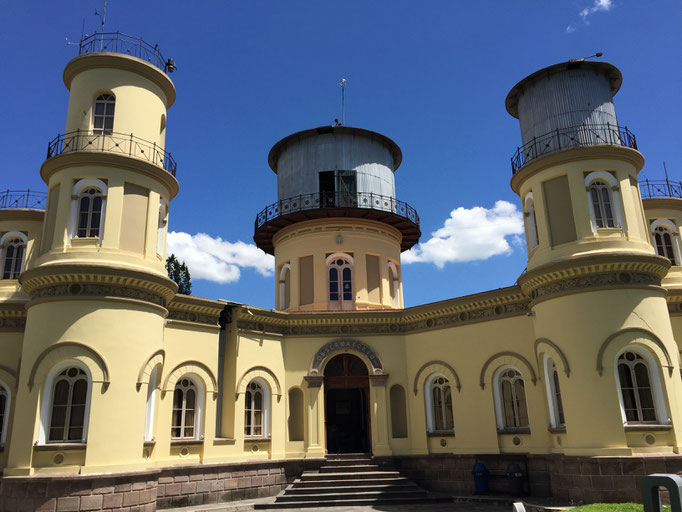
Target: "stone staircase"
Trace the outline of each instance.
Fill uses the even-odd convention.
[[[339,454],[326,456],[326,461],[318,471],[306,471],[270,503],[261,503],[254,506],[258,509],[269,509],[344,506],[406,504],[416,503],[423,504],[451,501],[451,497],[435,495],[426,491],[391,467],[380,467],[373,462],[371,454]]]

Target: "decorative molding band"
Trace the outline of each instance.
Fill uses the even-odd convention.
[[[537,379],[534,369],[528,360],[522,355],[516,352],[510,351],[502,351],[490,357],[483,365],[480,375],[480,386],[482,390],[485,389],[485,379],[487,370],[497,358],[510,357],[517,359],[522,365],[524,365],[531,378],[533,385],[536,385]]]
[[[8,316],[0,315],[0,332],[22,332],[25,330],[26,320],[25,316],[21,317],[15,316]]]
[[[199,313],[192,311],[186,311],[169,308],[169,313],[167,318],[170,320],[174,320],[216,326],[218,325],[219,315],[214,315]]]
[[[637,327],[628,328],[622,329],[608,336],[601,346],[598,353],[597,360],[596,369],[599,375],[603,376],[604,366],[603,362],[604,354],[610,343],[618,337],[630,333],[638,334],[655,344],[663,353],[666,359],[669,376],[672,376],[674,367],[672,359],[662,340],[652,332],[646,329]],[[661,366],[666,367],[666,365]]]
[[[54,299],[67,297],[71,298],[76,297],[108,297],[138,300],[151,303],[158,306],[165,307],[166,302],[165,297],[161,295],[148,290],[122,285],[92,284],[73,283],[69,284],[51,285],[40,288],[34,289],[31,295],[32,300],[45,299]]]
[[[414,379],[413,386],[413,392],[416,397],[418,393],[418,385],[419,379],[424,370],[430,366],[441,366],[445,368],[450,371],[455,381],[455,385],[458,391],[461,391],[461,383],[458,375],[452,366],[445,362],[440,360],[433,360],[424,364],[417,372]]]
[[[322,373],[320,371],[324,362],[335,354],[350,351],[361,354],[372,366],[370,375],[384,375],[384,367],[380,359],[373,349],[366,344],[358,340],[348,340],[342,339],[330,342],[321,347],[316,353],[313,358],[310,365],[308,376],[316,376]]]
[[[169,312],[168,319],[214,326],[218,326],[221,313],[226,304],[202,298],[183,295],[176,295],[173,299],[167,306]]]

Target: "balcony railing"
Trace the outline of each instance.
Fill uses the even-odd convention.
[[[16,191],[10,189],[0,192],[0,209],[31,209],[44,210],[46,206],[47,193],[28,190]]]
[[[147,161],[162,168],[176,177],[177,164],[170,154],[156,144],[134,136],[135,135],[111,132],[84,131],[79,130],[60,135],[48,143],[47,158],[71,152],[105,152],[130,156]]]
[[[644,199],[659,197],[682,198],[682,182],[671,181],[667,179],[665,180],[648,180],[640,181],[640,187],[641,197]]]
[[[79,55],[101,52],[108,52],[119,53],[133,56],[148,62],[165,72],[172,71],[169,67],[174,65],[169,61],[164,59],[157,45],[152,46],[140,38],[117,32],[113,33],[96,33],[81,40],[79,46]]]
[[[393,197],[364,192],[359,192],[355,194],[341,193],[320,193],[301,195],[279,201],[264,208],[257,216],[255,223],[256,230],[268,222],[282,216],[307,210],[330,209],[342,209],[346,208],[355,209],[367,209],[387,212],[404,218],[419,227],[419,217],[415,209],[404,202],[397,200]]]
[[[531,161],[545,155],[566,149],[584,146],[607,145],[617,145],[637,149],[636,136],[625,127],[607,123],[608,124],[586,124],[555,130],[540,137],[535,137],[523,146],[519,147],[511,159],[512,174],[514,174],[522,167]]]

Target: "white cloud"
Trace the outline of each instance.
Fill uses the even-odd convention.
[[[587,23],[587,18],[591,15],[597,12],[607,12],[613,7],[612,0],[594,0],[593,6],[584,8],[580,13],[581,18]]]
[[[566,33],[572,33],[576,31],[576,27],[572,24],[569,24],[566,28]]]
[[[233,243],[222,240],[220,237],[214,238],[204,233],[192,235],[185,232],[168,232],[167,241],[167,254],[175,254],[177,258],[187,264],[192,278],[197,279],[203,279],[220,283],[229,283],[239,281],[242,268],[252,268],[265,277],[274,273],[274,257],[267,254],[253,244],[249,244],[239,241]]]
[[[506,201],[497,201],[493,208],[489,209],[479,206],[468,209],[462,207],[452,210],[449,217],[441,228],[434,232],[429,240],[414,247],[402,256],[402,263],[427,262],[435,264],[439,268],[443,268],[446,263],[484,260],[496,255],[511,253],[513,250],[507,238],[511,237],[512,244],[517,245],[524,230],[522,214],[515,205]]]

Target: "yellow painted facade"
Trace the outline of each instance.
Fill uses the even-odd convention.
[[[0,468],[5,476],[63,473],[84,474],[131,471],[178,465],[323,457],[341,437],[328,429],[332,390],[326,365],[340,354],[355,354],[366,366],[364,417],[366,450],[377,456],[522,453],[597,456],[601,455],[680,454],[682,430],[682,389],[679,342],[682,336],[682,263],[679,259],[680,199],[641,199],[637,176],[645,161],[637,149],[615,145],[578,146],[535,159],[519,169],[510,183],[524,207],[529,253],[528,269],[516,286],[404,309],[400,259],[406,232],[395,209],[379,207],[377,217],[326,215],[296,220],[269,233],[276,262],[276,310],[181,295],[164,270],[168,208],[179,187],[164,152],[166,111],[176,98],[173,85],[162,70],[131,56],[107,53],[80,56],[67,65],[64,75],[70,95],[66,127],[65,144],[46,160],[40,171],[49,191],[44,212],[34,209],[0,209],[0,236],[19,232],[26,240],[20,276],[0,280],[0,387],[6,396]],[[634,413],[626,402],[618,364],[624,353],[640,359],[650,378]],[[616,225],[596,227],[589,178],[608,182]],[[334,303],[330,272],[337,259],[352,270],[348,303]],[[666,220],[676,244],[676,262],[661,256],[651,231],[655,220]],[[112,129],[94,130],[98,97],[107,94],[116,98]],[[125,151],[117,133],[133,134]],[[333,397],[336,413],[343,414],[345,401]],[[101,202],[82,202],[90,190]],[[99,214],[100,225],[81,224]],[[76,390],[79,379],[86,383],[83,397]],[[338,277],[341,296],[347,282]]]

